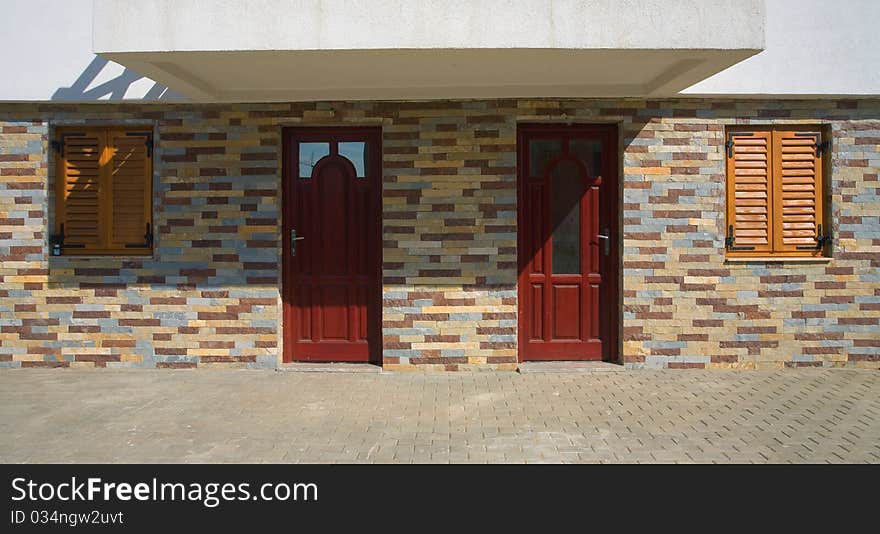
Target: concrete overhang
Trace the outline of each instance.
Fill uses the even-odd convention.
[[[94,0],[94,51],[197,101],[218,102],[533,97],[577,97],[670,96],[761,51],[764,45],[764,0],[446,0],[138,0]]]

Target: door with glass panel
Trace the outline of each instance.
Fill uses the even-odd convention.
[[[380,128],[285,128],[283,139],[284,168],[283,245],[283,281],[284,361],[379,361],[379,288],[381,247],[380,208],[381,183]]]
[[[533,125],[521,124],[518,129],[518,245],[519,360],[617,360],[617,319],[619,315],[617,292],[617,229],[618,207],[616,158],[617,150],[616,126],[611,125]]]

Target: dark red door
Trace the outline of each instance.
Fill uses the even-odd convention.
[[[379,334],[379,296],[381,164],[380,128],[300,128],[285,128],[283,138],[284,164],[283,253],[284,361],[377,361]]]
[[[580,126],[554,125],[520,125],[518,132],[518,198],[519,274],[518,286],[519,318],[519,360],[616,360],[618,303],[617,294],[617,204],[616,128],[612,125]]]

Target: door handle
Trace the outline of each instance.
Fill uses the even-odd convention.
[[[295,256],[296,246],[296,241],[303,240],[306,238],[302,237],[297,237],[295,229],[290,229],[290,244],[291,256]]]
[[[602,241],[603,250],[603,254],[606,256],[610,255],[610,233],[608,228],[605,228],[605,234],[598,234],[596,237]]]

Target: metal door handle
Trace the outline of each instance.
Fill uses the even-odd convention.
[[[603,254],[606,256],[610,255],[610,233],[608,228],[605,229],[605,234],[598,234],[596,237],[602,241],[603,249]]]
[[[290,229],[290,242],[291,256],[295,256],[296,245],[296,241],[303,240],[306,238],[302,237],[297,237],[295,229]]]

